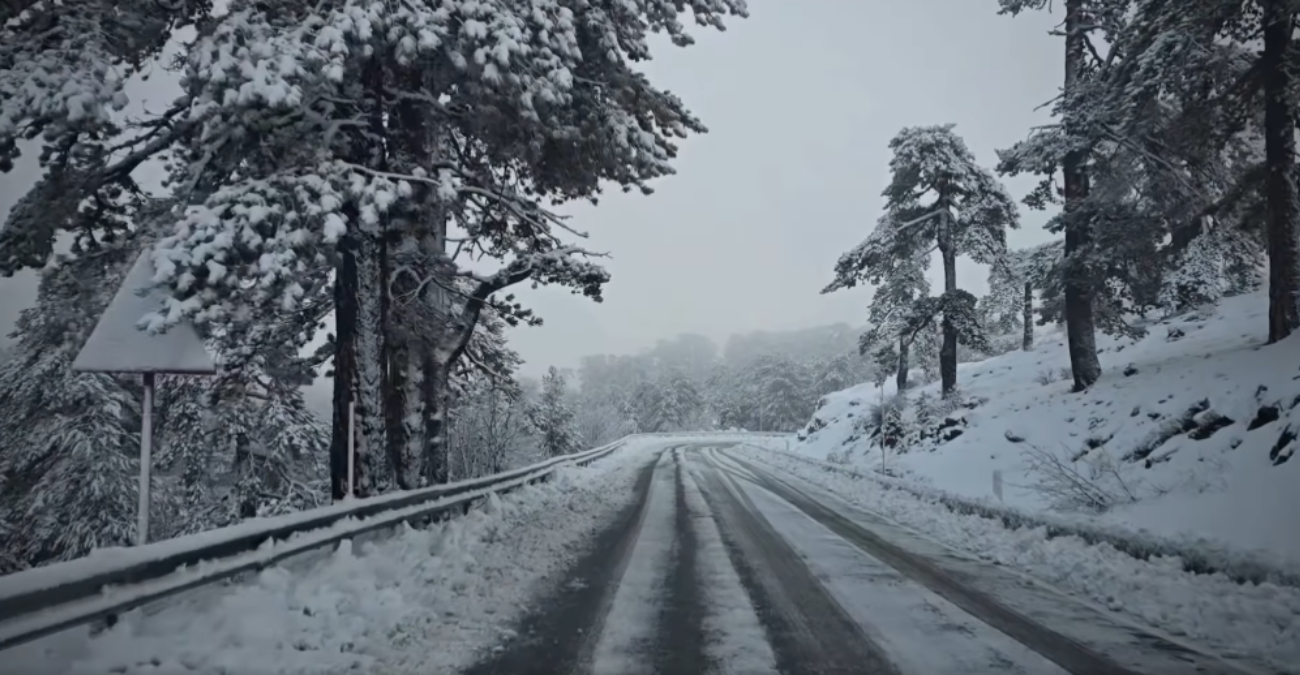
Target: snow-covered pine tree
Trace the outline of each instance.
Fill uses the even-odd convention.
[[[941,378],[941,356],[943,340],[943,331],[940,322],[931,322],[918,329],[913,330],[905,324],[903,331],[912,337],[909,347],[909,367],[920,371],[923,379],[918,383],[911,383],[911,387],[931,383]],[[985,343],[973,342],[979,347],[986,347]]]
[[[1028,351],[1032,349],[1033,286],[1027,276],[1028,251],[1024,250],[1008,251],[1005,258],[989,266],[988,281],[989,291],[979,302],[979,313],[981,321],[996,351],[1008,351],[1013,348],[1005,343],[1010,339],[1017,340],[1021,349]]]
[[[127,103],[125,82],[157,57],[176,26],[199,19],[211,9],[209,1],[160,3],[149,0],[84,0],[57,2],[20,0],[0,7],[0,173],[11,171],[23,145],[36,142],[44,175],[12,208],[0,231],[0,274],[8,275],[22,268],[40,268],[50,259],[61,232],[77,231],[84,221],[115,211],[121,216],[124,197],[138,191],[131,174],[140,165],[193,128],[172,118],[175,108],[163,116],[138,123],[125,123],[118,114]]]
[[[595,198],[602,180],[647,190],[646,181],[670,173],[675,136],[703,129],[675,97],[655,89],[630,64],[649,55],[644,39],[649,32],[665,32],[680,46],[690,43],[677,16],[689,8],[701,25],[720,27],[722,14],[745,14],[739,0],[645,3],[632,11],[610,0],[570,7],[557,1],[521,8],[473,3],[434,7],[384,2],[369,5],[362,20],[347,3],[236,2],[190,49],[186,119],[201,125],[176,170],[177,186],[203,185],[210,196],[189,211],[158,253],[160,282],[173,289],[175,300],[158,318],[160,327],[188,315],[201,321],[250,304],[294,305],[299,291],[294,278],[324,264],[336,269],[336,445],[346,401],[355,394],[360,416],[359,452],[369,456],[402,437],[401,447],[390,448],[401,487],[415,486],[424,458],[444,466],[441,431],[450,370],[463,354],[480,313],[498,291],[524,281],[567,284],[597,299],[606,274],[560,238],[565,225],[543,207],[543,200]],[[434,325],[422,334],[425,353],[386,343],[394,292],[428,306]],[[499,271],[486,275],[446,263],[453,231],[459,248],[501,260]],[[425,420],[389,435],[385,411],[389,400],[401,400],[402,420]],[[454,277],[471,279],[473,290],[465,294]],[[371,476],[360,475],[360,492],[370,491]]]
[[[860,355],[853,353],[842,353],[831,359],[820,360],[811,367],[812,379],[809,385],[809,394],[815,401],[826,395],[841,390],[868,379],[868,375],[863,367],[864,361]]]
[[[810,394],[807,374],[801,363],[779,354],[766,354],[754,360],[748,369],[747,395],[755,402],[756,431],[794,431],[804,424],[812,413],[816,398]]]
[[[916,297],[901,317],[904,336],[914,336],[939,322],[943,331],[940,364],[943,395],[951,395],[956,389],[957,341],[984,351],[987,342],[978,320],[974,296],[956,286],[956,260],[963,254],[988,265],[1002,258],[1006,253],[1005,229],[1018,227],[1018,216],[1014,202],[990,172],[978,166],[964,142],[947,126],[905,128],[890,142],[892,181],[883,194],[887,199],[886,213],[869,239],[841,258],[836,269],[836,280],[826,290],[852,286],[862,279],[881,275],[881,267],[911,272],[917,268],[910,260],[926,257],[937,249],[943,262],[944,293],[937,297]],[[908,261],[907,265],[889,262],[890,258]]]
[[[73,373],[71,363],[133,261],[136,250],[119,230],[114,238],[101,230],[98,237],[84,236],[75,242],[71,254],[57,257],[42,273],[36,305],[22,312],[16,326],[14,354],[0,368],[0,507],[14,518],[9,523],[13,530],[5,548],[27,566],[83,556],[96,547],[129,545],[133,540],[138,491],[139,402],[123,380],[110,375]]]
[[[674,369],[666,373],[661,374],[659,388],[659,414],[662,430],[677,431],[695,428],[702,424],[703,400],[693,380],[682,370]]]
[[[638,432],[647,433],[657,433],[665,430],[668,423],[664,410],[664,403],[665,393],[662,387],[662,383],[655,379],[645,379],[638,383],[632,393],[631,404],[633,418]]]
[[[1055,199],[1052,177],[1059,166],[1063,177],[1063,213],[1054,221],[1057,229],[1064,232],[1063,303],[1067,326],[1067,338],[1075,389],[1081,391],[1091,386],[1100,375],[1100,364],[1096,354],[1093,297],[1097,284],[1093,268],[1101,263],[1091,228],[1091,217],[1080,208],[1089,194],[1088,157],[1102,130],[1091,117],[1096,99],[1094,86],[1100,71],[1111,66],[1118,51],[1112,50],[1103,58],[1091,44],[1090,35],[1100,32],[1110,42],[1124,27],[1130,0],[1066,0],[1063,26],[1065,75],[1062,95],[1054,105],[1053,112],[1061,121],[1057,126],[1037,131],[1031,138],[1000,154],[999,172],[1006,174],[1037,173],[1048,177],[1026,201],[1032,206],[1041,207]],[[1001,13],[1012,15],[1048,7],[1048,0],[1000,0]]]
[[[885,382],[891,374],[895,375],[900,363],[900,359],[894,344],[886,342],[880,345],[868,355],[875,366],[875,370],[872,380],[876,387],[882,389]],[[901,384],[906,385],[905,381]]]
[[[541,448],[547,456],[554,457],[572,453],[579,449],[579,439],[574,426],[574,416],[566,401],[566,392],[567,384],[563,376],[556,367],[551,366],[543,378],[540,396],[530,411],[530,423],[538,435]]]
[[[1197,240],[1208,217],[1232,245],[1231,269],[1253,275],[1258,247],[1265,248],[1270,259],[1269,340],[1279,340],[1300,325],[1300,283],[1297,221],[1300,217],[1293,171],[1296,160],[1293,128],[1299,104],[1290,65],[1292,30],[1299,9],[1290,3],[1261,0],[1232,4],[1197,0],[1186,3],[1135,3],[1127,19],[1130,29],[1117,34],[1112,41],[1124,56],[1119,67],[1109,69],[1104,80],[1109,129],[1124,139],[1147,139],[1159,152],[1159,161],[1148,163],[1182,207],[1168,209],[1174,215],[1166,258],[1176,267],[1189,258],[1185,250]]]
[[[860,283],[869,283],[875,286],[868,310],[868,330],[859,337],[859,351],[862,355],[892,353],[897,359],[889,371],[895,373],[898,392],[905,390],[910,366],[910,350],[915,337],[905,335],[906,320],[916,300],[929,296],[930,286],[925,274],[930,264],[930,255],[906,255],[902,250],[894,251],[900,244],[892,238],[892,228],[887,214],[879,219],[875,228],[866,240],[840,258],[836,266],[836,279],[822,290],[823,294],[842,289],[854,288]]]
[[[744,389],[740,370],[735,365],[723,363],[713,371],[707,383],[707,396],[708,404],[716,419],[718,426],[723,429],[746,429],[751,428],[753,402]]]

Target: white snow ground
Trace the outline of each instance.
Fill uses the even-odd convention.
[[[1175,637],[1183,637],[1224,657],[1267,664],[1283,673],[1300,672],[1300,588],[1270,584],[1239,584],[1222,575],[1196,575],[1184,571],[1179,558],[1159,557],[1144,561],[1125,555],[1107,544],[1091,545],[1073,535],[1048,539],[1043,528],[1006,529],[999,520],[956,513],[936,501],[920,498],[905,490],[889,489],[866,472],[856,475],[788,452],[752,447],[738,452],[803,481],[814,491],[819,488],[865,510],[892,520],[922,537],[1025,573],[1066,593],[1097,604]]]
[[[527,602],[560,576],[591,536],[619,510],[633,501],[636,476],[665,440],[647,437],[632,439],[622,450],[585,468],[563,467],[552,481],[491,498],[485,508],[427,530],[408,529],[386,538],[343,546],[333,553],[272,568],[238,585],[214,587],[124,615],[115,627],[91,638],[86,628],[73,629],[6,651],[0,672],[39,675],[168,674],[219,674],[254,671],[266,675],[369,673],[392,675],[450,672],[473,661],[476,655],[511,638],[508,627],[528,610]]]
[[[1062,506],[1060,500],[1033,488],[1042,476],[1027,470],[1026,461],[1031,445],[1053,454],[1115,496],[1134,495],[1101,514],[1081,513],[1077,517],[1097,525],[1143,530],[1205,547],[1259,551],[1293,569],[1300,569],[1300,542],[1294,519],[1300,508],[1300,460],[1274,465],[1269,453],[1300,419],[1293,408],[1300,399],[1300,335],[1273,346],[1261,346],[1267,300],[1262,292],[1223,300],[1221,305],[1153,324],[1140,342],[1097,336],[1104,375],[1086,394],[1070,394],[1069,362],[1060,328],[1039,328],[1034,350],[959,365],[958,386],[965,397],[982,401],[977,407],[952,414],[967,421],[961,435],[934,448],[885,457],[890,470],[910,482],[969,497],[993,499],[993,472],[1002,471],[1006,505],[1040,511]],[[826,425],[791,449],[807,456],[869,469],[881,466],[881,453],[855,431],[855,424],[880,397],[880,390],[867,383],[829,395],[814,416]],[[1216,413],[1231,422],[1203,440],[1167,430],[1202,400],[1210,405],[1194,419],[1206,423]],[[1277,406],[1281,419],[1252,429],[1248,428],[1266,406]],[[1142,447],[1151,453],[1145,460],[1122,461],[1125,455]],[[938,382],[913,391],[938,396]],[[1289,443],[1279,454],[1289,456],[1295,446]],[[1019,443],[1008,441],[1008,435],[1025,439]]]

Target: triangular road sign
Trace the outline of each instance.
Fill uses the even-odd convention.
[[[73,363],[73,370],[78,372],[155,373],[208,375],[216,373],[216,367],[203,342],[190,323],[182,322],[159,334],[152,334],[137,327],[142,318],[162,305],[157,291],[141,296],[143,290],[150,287],[155,271],[147,249],[137,259]]]

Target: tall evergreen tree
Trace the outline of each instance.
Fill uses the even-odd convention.
[[[1019,226],[1014,202],[990,172],[978,166],[962,140],[948,126],[904,128],[891,142],[893,179],[884,193],[887,200],[886,213],[870,238],[840,259],[836,268],[836,279],[827,290],[852,286],[862,279],[880,275],[884,270],[915,273],[919,266],[911,261],[939,252],[943,265],[944,293],[937,297],[916,297],[902,316],[903,334],[912,338],[939,321],[943,331],[939,365],[945,397],[955,392],[958,341],[985,351],[988,346],[977,316],[975,296],[957,287],[956,267],[958,256],[967,255],[984,264],[999,262],[1006,253],[1005,230]],[[907,264],[891,263],[891,259],[904,260]]]
[[[1235,3],[1216,0],[1198,0],[1186,3],[1156,2],[1135,3],[1126,20],[1127,29],[1113,35],[1114,48],[1124,55],[1121,65],[1105,71],[1102,109],[1114,120],[1107,126],[1126,138],[1158,138],[1159,161],[1151,162],[1168,180],[1187,209],[1172,226],[1169,261],[1183,267],[1188,261],[1186,250],[1204,232],[1227,243],[1231,268],[1244,272],[1253,266],[1255,240],[1265,248],[1269,259],[1269,341],[1282,339],[1300,326],[1300,215],[1295,177],[1295,144],[1293,133],[1299,104],[1293,84],[1293,33],[1299,8],[1285,0],[1253,0]],[[1164,129],[1155,127],[1150,109],[1172,110]],[[1204,251],[1211,240],[1196,245]]]
[[[879,219],[875,228],[865,241],[838,260],[835,280],[822,290],[823,294],[842,289],[853,288],[862,282],[875,285],[868,311],[868,330],[859,337],[859,353],[878,355],[888,352],[897,359],[889,371],[895,374],[898,392],[907,389],[912,344],[917,336],[906,331],[908,318],[916,300],[929,296],[930,286],[926,274],[931,258],[928,251],[922,255],[909,255],[906,250],[893,250],[901,244],[891,238],[891,228],[888,214]]]
[[[1088,169],[1089,153],[1098,141],[1098,130],[1091,115],[1092,87],[1098,72],[1118,51],[1101,58],[1090,41],[1090,34],[1101,32],[1113,37],[1122,27],[1130,0],[1066,0],[1064,20],[1061,31],[1064,36],[1064,76],[1063,93],[1053,110],[1060,119],[1059,125],[1003,153],[999,169],[1009,174],[1032,172],[1050,176],[1029,199],[1031,205],[1041,206],[1055,198],[1050,178],[1059,166],[1062,174],[1063,213],[1054,221],[1057,229],[1064,232],[1063,266],[1063,307],[1067,330],[1067,341],[1075,389],[1081,391],[1091,386],[1101,373],[1095,342],[1094,298],[1099,282],[1095,268],[1101,264],[1093,230],[1093,216],[1084,206],[1090,187]],[[1049,6],[1048,0],[1000,0],[1002,13],[1014,15],[1027,10],[1040,10]]]
[[[71,369],[73,360],[133,260],[133,248],[120,241],[116,244],[76,246],[77,253],[56,261],[42,273],[36,306],[23,311],[17,323],[15,354],[0,367],[0,509],[14,516],[6,549],[30,566],[83,556],[96,547],[129,545],[134,539],[138,490],[139,400],[120,378],[106,374],[75,373]]]
[[[543,378],[540,396],[530,411],[530,421],[539,438],[540,445],[546,455],[553,457],[569,454],[578,450],[579,438],[574,425],[574,415],[567,402],[567,384],[564,377],[555,366],[551,366]]]
[[[757,431],[793,431],[804,424],[812,413],[816,398],[810,394],[808,377],[803,366],[792,359],[773,354],[761,357],[754,362],[750,374],[749,396],[756,402]]]
[[[187,120],[201,119],[205,133],[191,137],[175,176],[177,185],[202,185],[209,196],[185,215],[157,252],[161,279],[176,296],[159,318],[160,328],[186,315],[201,321],[249,305],[295,306],[302,275],[332,267],[335,274],[335,445],[341,444],[348,401],[357,403],[359,468],[386,448],[400,487],[415,487],[428,461],[436,480],[445,480],[444,418],[451,371],[463,356],[485,307],[512,314],[519,306],[495,299],[498,292],[524,281],[562,284],[595,298],[608,275],[563,237],[567,227],[544,202],[596,198],[602,180],[648,191],[647,181],[669,173],[677,136],[704,129],[674,96],[655,89],[631,64],[648,56],[645,35],[661,30],[681,46],[691,42],[676,17],[689,7],[702,25],[721,27],[722,14],[745,14],[739,1],[676,3],[659,0],[630,10],[616,3],[545,3],[522,8],[472,3],[437,8],[382,2],[369,7],[366,22],[356,22],[348,5],[234,1],[226,15],[194,45],[189,59]],[[458,264],[448,232],[467,233],[454,249],[501,260],[496,273],[474,272]],[[358,475],[361,493],[373,490],[373,476]]]
[[[1026,351],[1032,349],[1032,331],[1023,331],[1026,325],[1032,326],[1032,286],[1026,278],[1024,267],[1026,251],[1011,251],[1005,259],[989,266],[988,281],[989,291],[979,302],[979,314],[981,322],[991,338],[1008,336],[1014,334],[1021,339],[1021,348]]]

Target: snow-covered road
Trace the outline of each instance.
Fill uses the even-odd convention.
[[[642,675],[815,673],[930,675],[995,672],[1052,675],[1117,675],[1236,674],[1253,672],[1137,627],[1002,568],[954,553],[878,517],[834,501],[833,497],[754,462],[724,443],[693,441],[667,448],[654,465],[635,515],[610,527],[608,543],[571,569],[568,583],[537,604],[537,612],[522,624],[520,638],[466,671],[467,675],[543,674]]]
[[[993,672],[1032,675],[1235,675],[1269,672],[1222,660],[1006,568],[950,549],[877,514],[859,508],[758,456],[732,437],[637,438],[621,451],[589,467],[567,469],[554,481],[489,500],[485,508],[447,523],[341,549],[291,567],[276,567],[241,585],[212,587],[181,602],[124,617],[114,628],[94,637],[73,631],[0,654],[0,675],[176,674],[365,675],[940,675]]]

